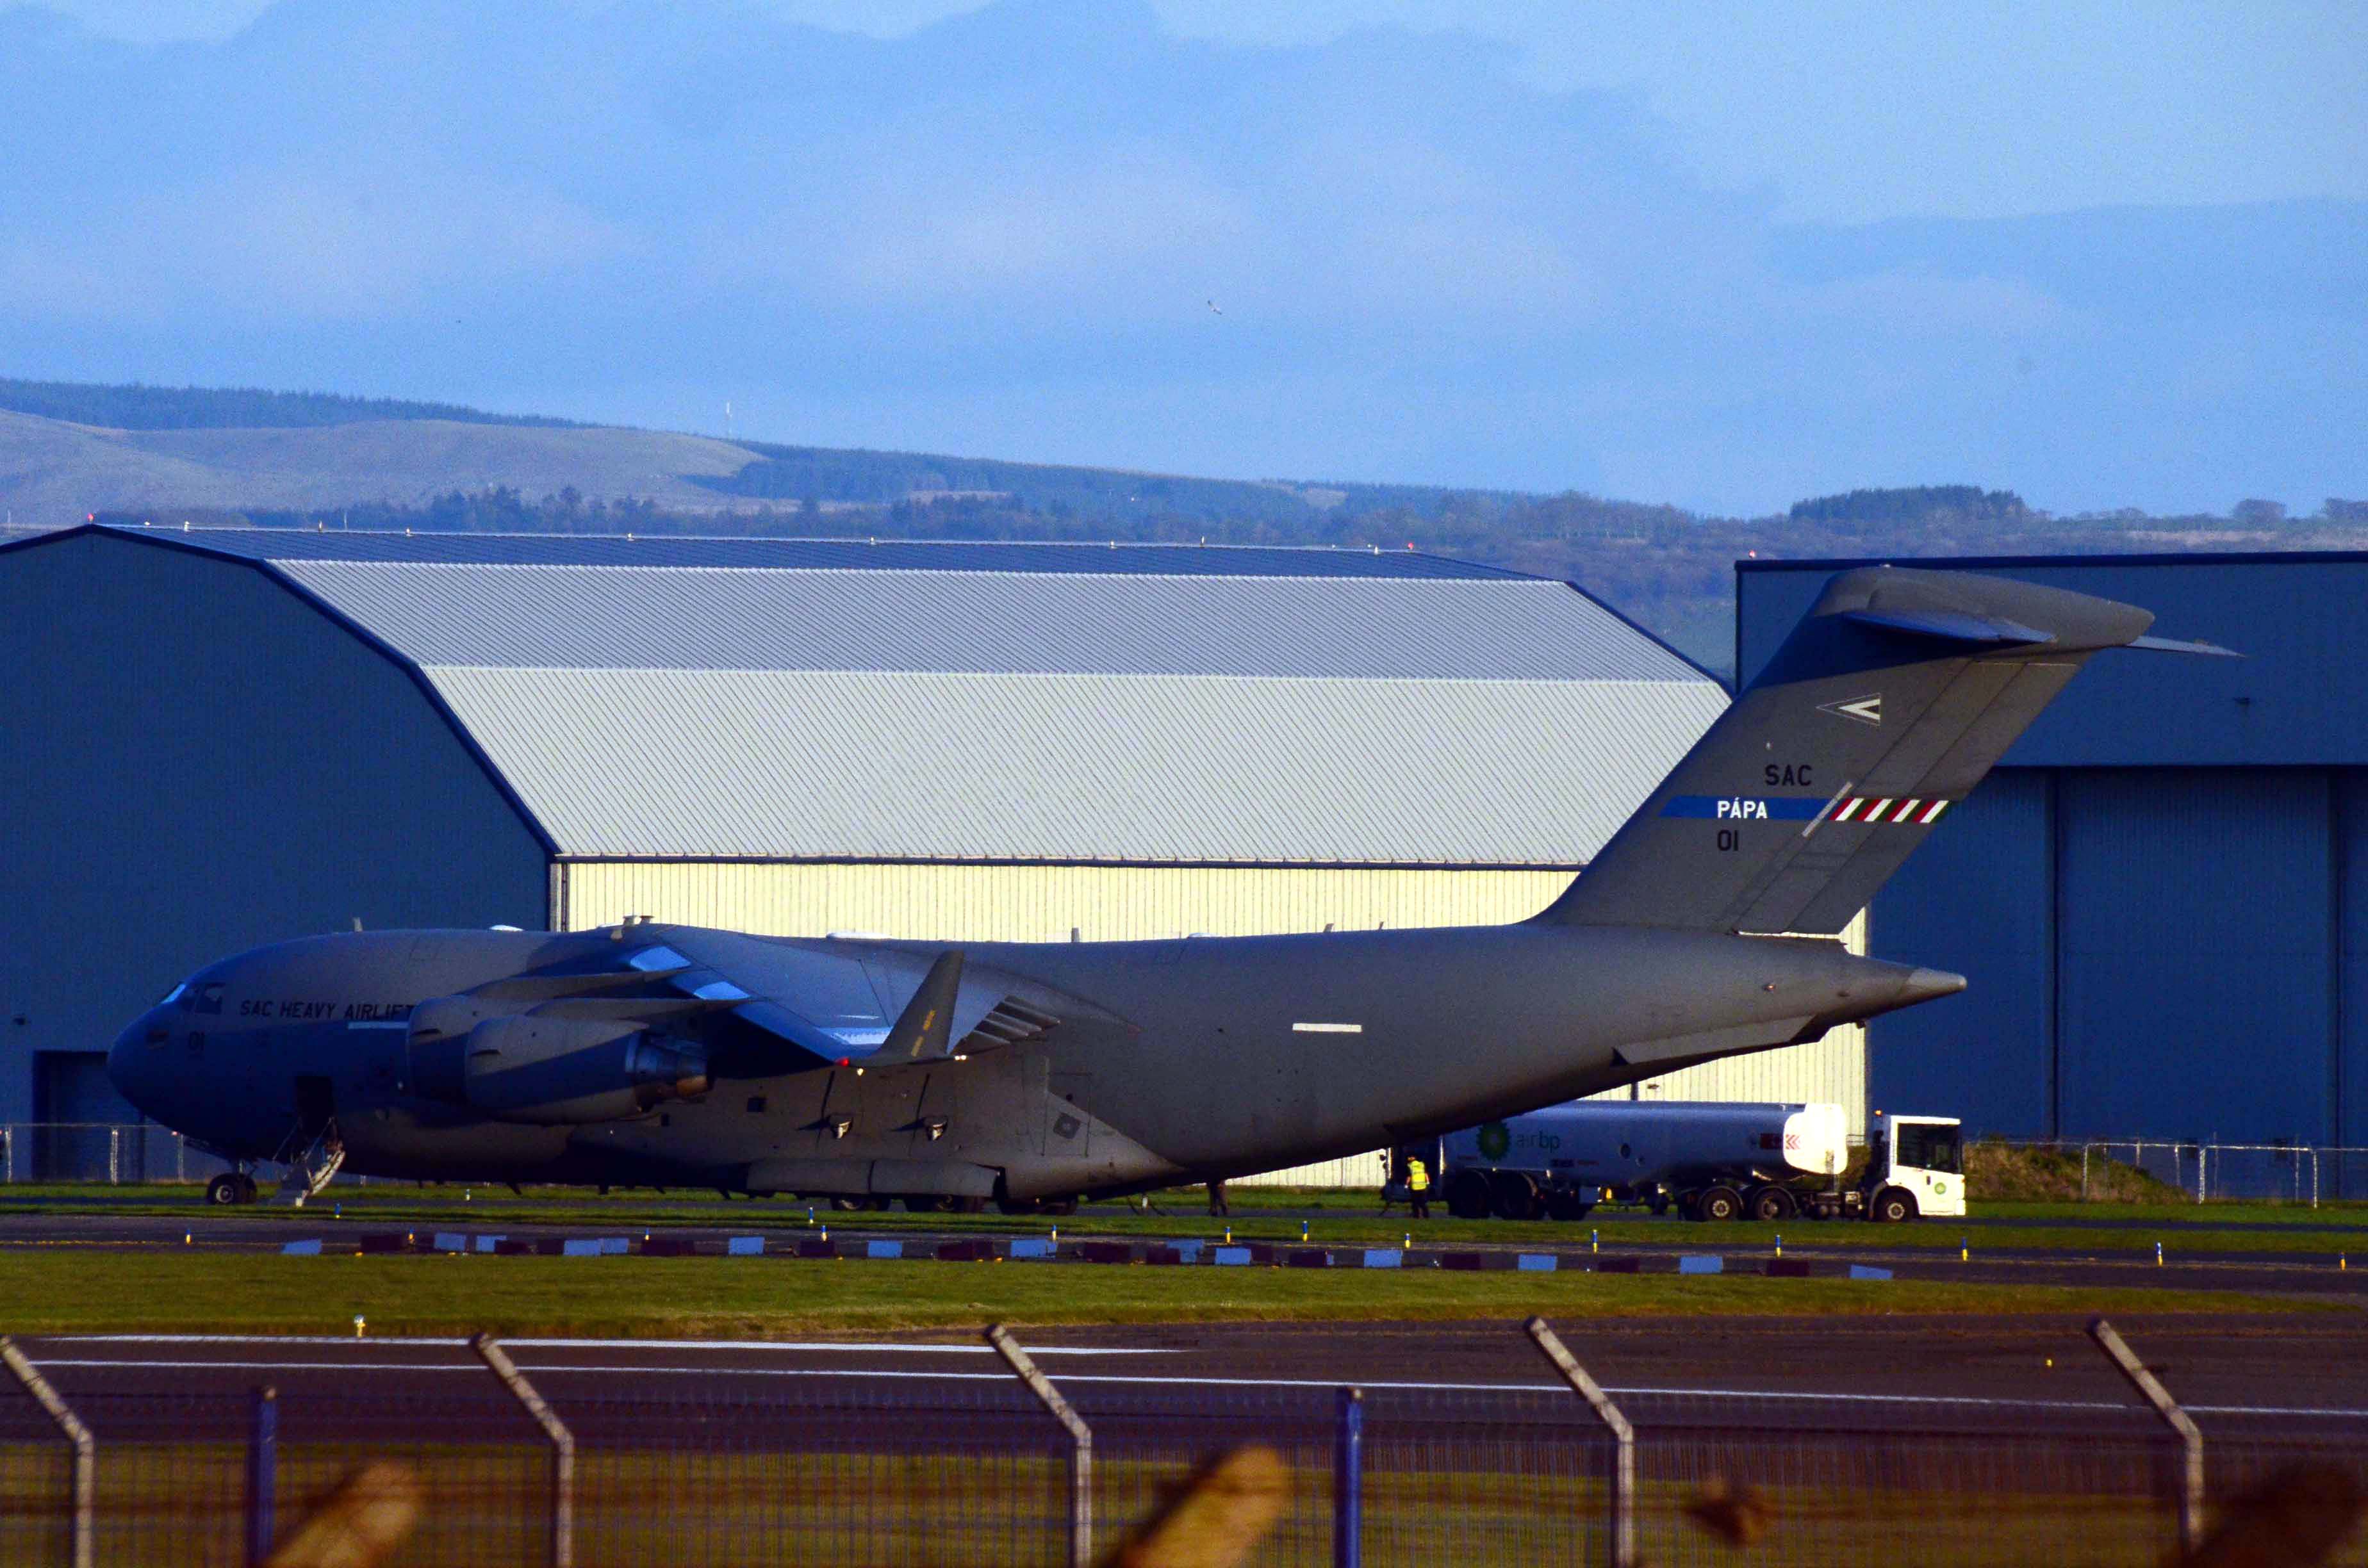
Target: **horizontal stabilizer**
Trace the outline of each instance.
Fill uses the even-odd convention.
[[[1868,608],[1844,612],[1842,619],[1860,625],[1908,635],[1974,645],[2036,645],[2054,642],[2054,635],[2005,619],[1945,609]]]
[[[1772,658],[1541,921],[1759,933],[1839,934],[1956,801],[1961,801],[2095,652],[2148,642],[2149,612],[2089,596],[1984,574],[1864,567],[1837,574]]]

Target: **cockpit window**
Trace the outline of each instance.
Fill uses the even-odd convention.
[[[186,983],[176,990],[181,1010],[204,1014],[220,1014],[222,1009],[223,984],[220,983],[205,983],[195,984]]]
[[[175,984],[171,991],[155,1005],[158,1007],[169,1006],[180,1000],[188,989],[187,983]]]

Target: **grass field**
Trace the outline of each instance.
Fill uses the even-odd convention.
[[[2276,1312],[2311,1309],[2288,1299],[2228,1292],[1719,1276],[1703,1277],[1190,1268],[620,1256],[587,1258],[331,1255],[314,1257],[169,1250],[41,1249],[0,1253],[0,1329],[9,1333],[238,1331],[346,1335],[359,1313],[374,1334],[573,1334],[623,1336],[803,1335],[975,1326],[993,1320],[1034,1324],[1175,1321],[1426,1320],[1573,1313],[1599,1316],[1869,1312]]]
[[[1941,1220],[1894,1227],[1799,1220],[1778,1225],[1690,1223],[1607,1209],[1576,1223],[1454,1220],[1439,1208],[1429,1221],[1378,1214],[1376,1202],[1363,1194],[1237,1188],[1230,1221],[1206,1216],[1198,1191],[1156,1195],[1154,1213],[1106,1204],[1064,1220],[988,1214],[975,1216],[814,1210],[814,1222],[854,1233],[1043,1234],[1056,1225],[1064,1237],[1199,1238],[1298,1242],[1304,1215],[1312,1242],[1340,1246],[1395,1245],[1411,1233],[1421,1245],[1585,1246],[1593,1233],[1604,1247],[1678,1246],[1763,1251],[1780,1233],[1793,1251],[1922,1248],[1954,1252],[1965,1237],[1976,1250],[2060,1251],[2086,1256],[2149,1255],[2159,1239],[2174,1255],[2226,1252],[2368,1256],[2368,1203],[2331,1205],[2217,1204],[1992,1203],[1975,1206],[1976,1221],[2012,1221],[2011,1224],[1962,1224]],[[760,1232],[807,1228],[807,1204],[726,1199],[713,1193],[620,1192],[606,1198],[558,1189],[396,1186],[337,1187],[300,1211],[256,1206],[233,1211],[238,1219],[286,1223],[298,1234],[336,1234],[341,1228],[471,1228],[544,1224],[614,1232],[689,1227]],[[196,1187],[161,1185],[138,1188],[101,1186],[0,1187],[0,1212],[198,1217],[207,1213]],[[2231,1223],[2271,1228],[2232,1231]]]

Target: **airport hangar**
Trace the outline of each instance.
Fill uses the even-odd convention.
[[[2220,642],[2242,660],[2108,653],[2094,659],[1873,900],[1866,919],[1873,951],[1886,959],[1933,963],[1968,975],[1966,994],[1876,1020],[1870,1030],[1868,1094],[1874,1108],[1961,1115],[1971,1131],[2008,1136],[2368,1148],[2368,553],[1956,559],[1895,562],[1997,574],[2123,601],[2153,610],[2159,635]],[[1739,562],[1736,669],[1750,679],[1834,572],[1869,561]],[[2368,1159],[2317,1163],[2327,1184],[2368,1177]]]
[[[0,909],[6,910],[0,1123],[133,1121],[103,1077],[101,1055],[120,1027],[202,962],[270,939],[365,926],[589,928],[632,915],[778,934],[1050,940],[1512,922],[1543,909],[1725,705],[1718,682],[1573,585],[1408,551],[91,528],[0,547],[0,693],[11,853],[0,861]],[[1862,1036],[1853,1028],[1817,1044],[1669,1074],[1663,1096],[1835,1100],[1862,1112]],[[1363,1183],[1372,1161],[1306,1176]]]

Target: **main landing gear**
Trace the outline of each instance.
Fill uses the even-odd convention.
[[[258,1188],[252,1176],[242,1169],[217,1175],[207,1184],[206,1201],[210,1207],[230,1207],[252,1203],[257,1199]]]

